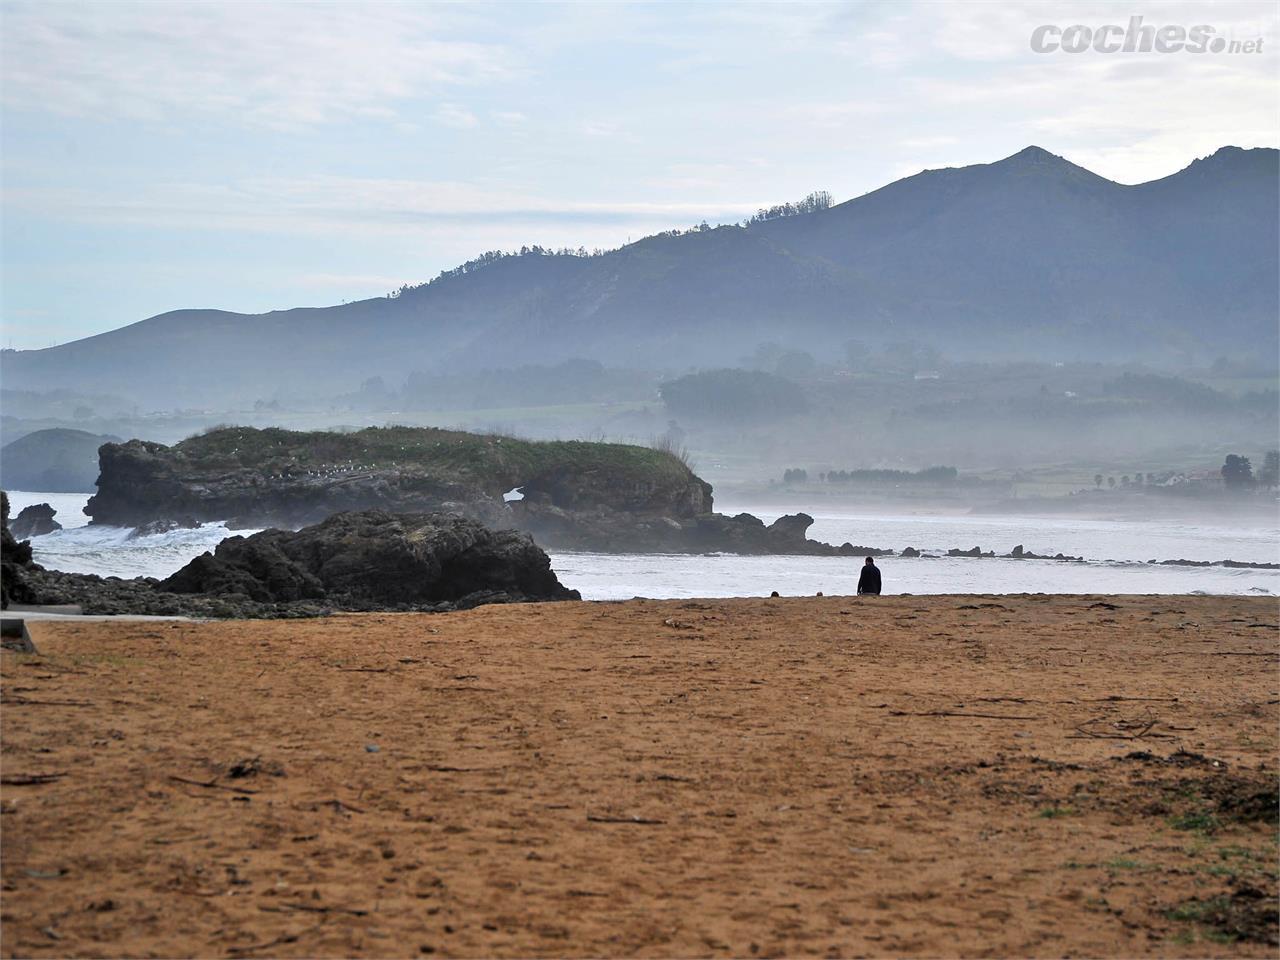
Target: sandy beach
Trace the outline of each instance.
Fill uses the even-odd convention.
[[[33,623],[38,655],[3,654],[1,663],[3,956],[1127,956],[1275,956],[1278,654],[1275,599],[1034,595],[649,601],[493,606],[456,614],[343,616],[301,622]]]

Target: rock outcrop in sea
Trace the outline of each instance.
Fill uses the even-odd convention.
[[[712,487],[670,452],[630,445],[576,441],[533,441],[428,428],[371,428],[349,433],[315,432],[226,427],[170,445],[137,440],[101,447],[98,491],[85,508],[95,523],[138,527],[226,520],[231,528],[272,527],[295,529],[345,511],[378,510],[396,514],[455,513],[494,528],[528,531],[544,548],[624,552],[787,554],[829,555],[888,552],[816,542],[805,537],[813,519],[803,513],[781,518],[768,526],[749,513],[729,516],[713,512]]]
[[[47,570],[33,562],[29,541],[16,541],[8,526],[8,496],[3,497],[3,604],[79,605],[86,614],[174,615],[207,618],[313,617],[337,610],[390,610],[445,611],[496,603],[575,600],[581,595],[563,586],[551,569],[549,557],[523,532],[491,530],[474,520],[451,514],[392,515],[379,511],[335,514],[323,523],[294,532],[270,530],[251,536],[226,538],[213,552],[201,555],[164,581],[148,578],[125,579]]]
[[[42,536],[62,529],[62,525],[54,519],[57,511],[48,503],[28,505],[9,522],[12,534],[17,540],[24,540],[34,536]]]
[[[182,594],[204,594],[270,603],[316,600],[353,610],[446,605],[461,609],[482,603],[581,599],[577,591],[565,589],[551,569],[549,557],[525,534],[515,531],[495,531],[455,514],[391,514],[381,511],[339,513],[318,524],[295,532],[267,530],[248,537],[234,536],[223,540],[213,553],[203,554],[157,585],[158,590]]]

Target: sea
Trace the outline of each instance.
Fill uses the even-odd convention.
[[[870,513],[829,508],[815,513],[810,538],[899,551],[908,545],[922,551],[921,558],[878,558],[887,594],[1017,594],[1021,593],[1178,594],[1280,596],[1280,570],[1160,566],[1150,560],[1280,562],[1280,520],[1083,519],[1055,517]],[[862,557],[612,554],[553,551],[552,565],[562,583],[595,600],[751,596],[839,595],[854,592]],[[64,529],[31,540],[36,561],[52,569],[109,576],[167,576],[229,535],[251,535],[251,530],[230,531],[221,523],[138,538],[129,527],[89,526],[83,509],[90,495],[9,490],[12,515],[29,504],[48,502]],[[1086,562],[946,557],[949,548],[992,550],[1007,554],[1017,544],[1034,553],[1082,556]],[[722,513],[751,512],[768,523],[780,515],[777,508],[743,502],[717,504]]]

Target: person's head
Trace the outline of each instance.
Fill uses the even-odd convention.
[[[874,558],[870,556],[865,558],[865,565],[874,565]]]

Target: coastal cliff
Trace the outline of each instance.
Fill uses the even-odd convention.
[[[448,507],[489,521],[504,516],[503,495],[515,487],[564,509],[612,508],[636,514],[691,517],[711,510],[711,489],[673,455],[641,447],[576,441],[537,442],[429,428],[372,428],[346,433],[227,427],[201,434],[171,446],[139,440],[101,446],[98,491],[85,509],[96,524],[137,525],[158,519],[230,520],[240,526],[299,526],[345,510],[386,509],[401,512],[424,512]]]
[[[493,529],[516,529],[531,533],[542,547],[620,552],[711,552],[809,554],[851,553],[860,548],[830,546],[805,538],[812,519],[801,513],[767,525],[747,513],[731,517],[714,513],[712,488],[673,453],[633,445],[576,441],[534,441],[429,428],[387,427],[344,433],[225,427],[170,445],[138,440],[101,446],[98,491],[85,508],[93,523],[136,527],[159,522],[188,523],[225,520],[232,528],[275,527],[294,529],[345,511],[380,510],[390,513],[450,512],[474,519]]]

